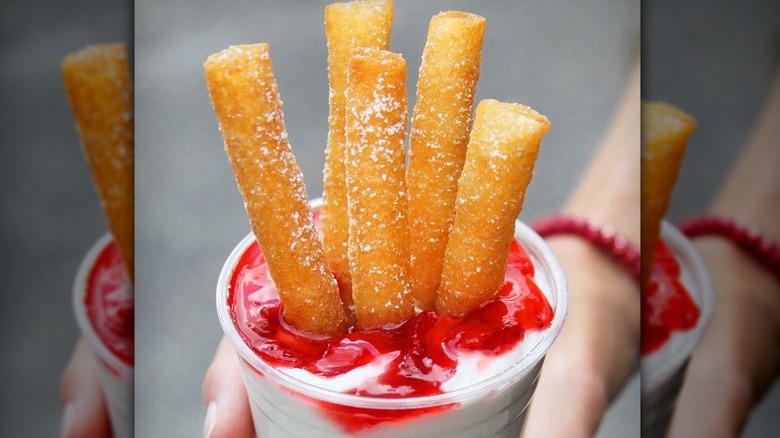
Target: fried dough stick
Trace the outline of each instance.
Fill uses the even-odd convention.
[[[691,116],[668,104],[655,102],[642,102],[641,117],[641,262],[641,285],[644,287],[652,268],[656,242],[659,238],[661,223],[668,206],[688,139],[696,128],[696,122]]]
[[[409,254],[409,239],[407,219],[407,202],[404,173],[405,159],[404,141],[407,122],[406,63],[401,55],[377,49],[358,48],[353,51],[349,66],[345,124],[346,142],[346,173],[349,226],[348,252],[352,277],[352,291],[358,328],[369,329],[403,322],[414,316],[414,305],[408,282]]]
[[[66,56],[61,65],[65,88],[82,142],[83,152],[87,160],[108,223],[108,227],[121,253],[130,278],[134,278],[134,139],[133,94],[126,45],[122,43],[89,46]]]
[[[355,47],[388,48],[393,15],[393,2],[389,0],[361,1],[329,4],[325,9],[325,28],[328,50],[329,106],[329,129],[325,159],[324,179],[323,183],[322,230],[327,259],[339,283],[343,300],[348,307],[351,303],[351,279],[347,252],[348,238],[348,224],[344,159],[345,161],[344,117],[345,99],[344,95],[347,85],[347,68],[351,50]]]
[[[485,19],[477,15],[456,11],[441,12],[431,19],[417,84],[417,99],[412,120],[409,166],[407,172],[407,182],[409,193],[409,210],[411,265],[411,288],[418,306],[423,309],[433,309],[440,283],[445,250],[454,215],[458,181],[462,169],[469,137],[474,97],[479,74]]]
[[[495,296],[503,282],[516,219],[522,208],[527,187],[530,182],[542,137],[550,127],[548,119],[527,106],[488,99],[479,102],[459,183],[454,221],[446,249],[441,283],[436,302],[437,310],[442,314],[465,315]]]
[[[346,331],[346,317],[336,284],[327,264],[322,243],[315,228],[301,172],[295,161],[284,124],[282,106],[273,72],[268,44],[251,45],[233,46],[209,57],[204,66],[209,93],[225,142],[225,147],[255,235],[267,259],[269,270],[278,290],[284,318],[291,325],[306,332],[319,335],[335,335]]]

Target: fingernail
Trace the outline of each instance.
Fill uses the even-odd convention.
[[[204,430],[203,434],[204,438],[210,437],[213,430],[215,426],[216,422],[217,407],[214,401],[210,401],[207,407],[204,424]]]
[[[68,402],[66,406],[63,411],[62,419],[61,423],[60,432],[61,437],[67,437],[70,431],[71,425],[73,418],[73,410],[74,410],[72,402]]]

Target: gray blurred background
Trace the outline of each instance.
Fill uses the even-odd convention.
[[[65,55],[89,44],[120,41],[132,43],[132,9],[129,1],[79,0],[64,2],[34,1],[0,1],[0,333],[0,437],[37,437],[58,436],[60,419],[59,378],[79,334],[71,306],[72,286],[78,265],[92,244],[106,232],[107,228],[67,103],[60,74],[60,62]]]
[[[780,64],[780,0],[725,1],[695,0],[682,2],[674,0],[651,0],[642,2],[642,85],[644,98],[670,102],[697,118],[698,128],[689,141],[667,217],[674,221],[706,211],[746,142]],[[777,436],[780,426],[780,385],[777,380],[770,392],[753,413],[744,435],[750,437]]]
[[[168,1],[140,0],[136,2],[136,191],[137,195],[136,318],[136,436],[192,437],[201,433],[203,418],[200,390],[202,379],[222,333],[215,314],[215,284],[224,259],[236,244],[250,229],[222,144],[220,132],[207,95],[202,66],[207,56],[232,44],[270,42],[291,144],[305,178],[310,197],[321,196],[327,121],[326,45],[323,27],[323,2],[216,1]],[[397,1],[390,50],[403,53],[408,63],[410,102],[413,106],[416,77],[430,17],[442,10],[462,9],[486,16],[487,24],[477,100],[489,97],[526,103],[549,117],[553,126],[545,138],[521,219],[527,222],[560,209],[583,170],[610,119],[639,52],[639,0],[564,1]],[[639,391],[635,380],[627,393],[606,417],[601,436],[639,436]]]
[[[201,64],[209,54],[235,43],[270,42],[291,141],[312,198],[321,195],[327,110],[326,54],[322,23],[323,2],[140,0],[136,1],[137,191],[137,436],[198,436],[202,426],[200,384],[221,333],[214,310],[214,286],[224,258],[249,229],[206,92]],[[78,334],[71,310],[71,284],[81,257],[106,228],[62,88],[58,65],[65,54],[92,42],[131,41],[131,11],[126,1],[0,2],[0,258],[0,376],[0,436],[56,436],[59,426],[58,378]],[[492,97],[529,104],[550,118],[554,127],[546,137],[522,217],[527,222],[560,208],[601,137],[639,51],[640,6],[637,0],[517,2],[417,1],[397,0],[391,50],[402,52],[409,64],[410,107],[414,102],[414,85],[429,18],[440,10],[461,9],[483,14],[488,20],[477,99]],[[780,57],[780,1],[729,2],[649,0],[642,3],[643,94],[649,98],[670,101],[696,115],[700,127],[691,140],[669,213],[672,220],[698,212],[707,206],[751,128]],[[638,436],[639,427],[638,385],[635,378],[606,417],[599,436]],[[779,427],[780,389],[777,384],[749,422],[746,436],[763,436]]]

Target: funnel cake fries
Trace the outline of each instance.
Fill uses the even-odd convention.
[[[266,256],[270,272],[278,290],[286,321],[297,328],[310,333],[322,335],[332,335],[346,331],[346,319],[336,283],[328,267],[321,242],[315,229],[301,172],[292,154],[283,120],[282,106],[272,68],[268,44],[257,44],[231,47],[209,57],[204,65],[209,93],[225,140],[225,148],[233,169],[254,233]]]
[[[409,239],[406,215],[407,203],[404,175],[405,156],[404,143],[407,122],[406,63],[401,55],[377,49],[358,48],[353,50],[348,73],[348,87],[346,91],[346,175],[349,224],[349,239],[348,252],[352,277],[352,291],[358,328],[367,329],[402,323],[414,316],[414,306],[408,283],[409,255]]]
[[[479,103],[459,183],[454,221],[446,249],[441,283],[436,302],[437,310],[442,314],[465,315],[496,295],[503,283],[515,221],[522,207],[527,187],[531,179],[541,140],[550,126],[548,118],[521,104],[510,104],[488,99]]]
[[[641,110],[642,114],[641,163],[642,168],[641,183],[641,278],[643,287],[651,269],[656,244],[660,231],[661,221],[667,210],[673,187],[675,183],[688,138],[696,128],[696,123],[693,118],[673,106],[663,103],[643,102]]]
[[[82,142],[82,147],[90,168],[110,230],[121,252],[129,275],[133,278],[134,268],[134,245],[133,206],[134,199],[133,172],[134,146],[132,85],[125,43],[90,46],[68,55],[62,62],[62,73],[66,91]]]
[[[340,284],[342,292],[342,299],[348,306],[352,300],[350,293],[351,283],[347,252],[348,238],[348,225],[345,171],[344,107],[345,103],[344,93],[347,85],[347,67],[352,47],[368,47],[382,49],[388,49],[393,15],[393,1],[361,1],[331,4],[325,7],[325,31],[328,44],[329,110],[329,130],[325,158],[323,204],[321,211],[323,239],[328,262]]]
[[[455,11],[447,11],[434,16],[430,22],[427,41],[423,53],[417,86],[417,100],[412,121],[408,175],[411,266],[411,287],[418,306],[424,309],[433,309],[440,282],[445,249],[454,214],[458,180],[462,168],[469,136],[474,95],[479,76],[480,60],[485,23],[485,19],[477,15]]]

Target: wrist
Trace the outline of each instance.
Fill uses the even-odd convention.
[[[705,215],[683,221],[678,228],[691,239],[715,238],[728,242],[733,249],[739,249],[742,255],[780,282],[780,244],[770,236],[760,232],[754,227],[747,227],[734,220],[719,216],[711,216]],[[721,246],[720,253],[725,250]]]
[[[617,266],[621,268],[630,276],[638,280],[640,275],[640,254],[637,246],[633,244],[623,235],[610,225],[598,223],[589,218],[567,215],[556,215],[537,220],[532,227],[543,237],[548,239],[555,236],[567,236],[572,237],[586,244],[592,250],[598,250],[602,255],[607,257]],[[585,251],[586,253],[580,255],[587,256],[593,251]],[[581,244],[572,249],[585,248]]]
[[[570,311],[568,325],[571,330],[575,331],[578,345],[571,348],[582,348],[583,366],[585,373],[597,376],[606,384],[607,402],[614,396],[636,366],[639,353],[640,321],[640,298],[638,282],[601,252],[582,239],[569,236],[557,236],[549,239],[550,246],[565,270],[569,286]]]

